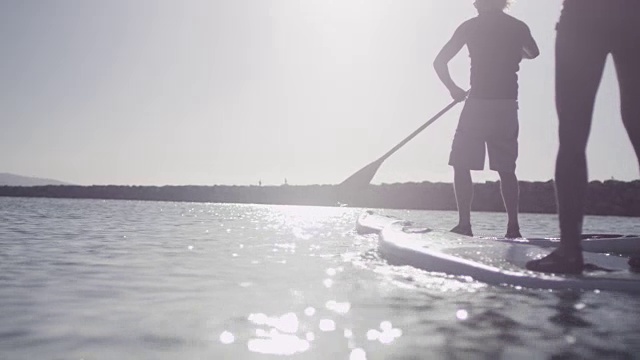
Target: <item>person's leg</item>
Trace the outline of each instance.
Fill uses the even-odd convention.
[[[458,225],[451,230],[452,232],[469,236],[473,236],[470,218],[471,206],[473,198],[473,186],[470,169],[454,167],[454,187],[459,217]]]
[[[622,44],[620,48],[616,48],[612,54],[616,69],[620,89],[621,113],[623,122],[632,144],[640,164],[640,60],[640,30],[636,29],[637,36]]]
[[[581,273],[583,265],[581,246],[581,238],[584,202],[588,178],[587,177],[586,147],[590,130],[595,99],[602,75],[608,51],[596,34],[578,26],[564,28],[561,20],[556,41],[556,105],[559,123],[559,148],[556,163],[556,192],[560,225],[561,239],[561,246],[547,257],[527,263],[527,268],[535,271],[565,273]]]
[[[499,172],[501,183],[501,191],[504,203],[508,216],[508,220],[507,231],[505,237],[508,238],[521,238],[520,229],[518,219],[519,195],[519,184],[515,172],[503,172]]]
[[[457,129],[453,140],[452,149],[450,155],[449,163],[454,169],[454,188],[459,216],[459,224],[450,231],[465,235],[472,236],[472,229],[470,219],[471,204],[473,197],[473,186],[471,176],[471,170],[481,170],[484,168],[485,150],[484,131],[482,126],[483,122],[483,103],[475,99],[468,99],[462,111]]]
[[[640,164],[640,104],[638,101],[640,98],[640,42],[636,39],[640,39],[640,24],[633,22],[626,25],[630,28],[625,30],[621,36],[626,36],[625,41],[621,41],[619,47],[614,48],[613,55],[620,89],[621,113],[623,122],[636,154],[637,158]],[[635,271],[640,271],[640,254],[636,254],[629,259],[629,266]]]
[[[516,100],[508,100],[504,100],[494,101],[490,135],[487,142],[487,147],[490,163],[491,170],[498,171],[501,180],[500,183],[502,196],[504,204],[508,217],[507,231],[505,237],[510,238],[517,238],[522,237],[520,233],[518,219],[519,197],[519,185],[515,172],[518,155],[518,136],[519,132],[518,115],[518,104]]]

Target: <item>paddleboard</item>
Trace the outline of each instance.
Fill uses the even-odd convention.
[[[634,293],[640,293],[640,274],[629,271],[626,258],[596,253],[585,253],[585,261],[595,271],[586,271],[581,275],[563,275],[547,274],[526,270],[525,262],[546,256],[552,250],[536,246],[493,241],[485,239],[456,236],[452,233],[408,226],[404,225],[400,222],[395,222],[383,228],[379,235],[379,252],[390,264],[411,266],[432,272],[445,273],[449,275],[470,277],[477,281],[489,284],[542,289],[563,289],[616,291]]]
[[[585,252],[614,254],[627,256],[640,254],[640,236],[611,234],[583,234],[582,248]],[[372,211],[367,211],[358,217],[356,224],[356,229],[360,234],[375,233],[381,232],[386,226],[396,223],[401,223],[408,227],[414,224],[395,217],[378,214]],[[477,236],[473,238],[485,240],[515,244],[532,245],[545,248],[554,248],[559,245],[560,239],[555,237],[541,238],[526,238],[510,239],[498,237]],[[468,238],[463,235],[454,234],[457,237],[463,237]]]

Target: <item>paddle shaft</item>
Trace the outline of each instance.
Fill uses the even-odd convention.
[[[448,105],[438,113],[417,129],[398,144],[381,157],[378,161],[381,162],[385,160],[393,154],[411,140],[420,133],[426,128],[441,117],[443,115],[460,102],[465,100],[457,101],[459,100],[455,100]]]
[[[464,100],[455,100],[407,137],[380,158],[361,169],[345,180],[340,184],[342,188],[349,186],[353,188],[354,187],[362,186],[370,183],[378,169],[385,160],[417,135],[453,107],[459,102]]]

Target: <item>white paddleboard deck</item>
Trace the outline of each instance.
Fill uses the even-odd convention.
[[[585,253],[585,262],[611,271],[600,270],[587,272],[581,275],[563,275],[545,274],[526,270],[525,266],[526,262],[546,255],[552,250],[536,246],[508,243],[468,237],[458,238],[449,233],[417,228],[407,227],[398,222],[384,228],[380,233],[379,248],[380,253],[390,264],[411,266],[432,272],[437,272],[457,276],[466,276],[487,284],[544,289],[565,289],[615,291],[640,293],[640,274],[629,271],[626,258],[595,253]]]
[[[583,234],[582,248],[586,252],[615,254],[622,255],[640,255],[640,236],[609,234]],[[396,223],[400,223],[406,226],[412,226],[410,222],[397,218],[389,216],[377,214],[371,211],[367,211],[358,218],[356,225],[356,229],[360,234],[375,233],[380,233],[386,226]],[[560,242],[559,238],[552,237],[544,238],[528,238],[510,239],[498,237],[485,237],[481,236],[474,239],[489,240],[514,244],[533,245],[540,247],[554,248],[558,246]],[[449,233],[447,236],[470,238],[462,235],[453,234]],[[446,231],[439,231],[445,236]]]
[[[626,257],[597,253],[584,253],[585,263],[596,269],[579,275],[546,274],[527,270],[525,266],[526,262],[543,257],[553,250],[521,241],[496,241],[495,239],[467,237],[449,232],[416,227],[400,219],[367,212],[360,217],[357,222],[358,233],[379,233],[379,252],[392,265],[411,266],[431,272],[445,273],[449,275],[470,277],[477,281],[489,284],[540,289],[559,289],[615,291],[631,293],[640,293],[640,274],[630,271]]]

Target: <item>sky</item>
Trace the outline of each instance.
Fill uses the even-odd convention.
[[[1,0],[0,9],[0,172],[56,179],[82,185],[267,185],[280,185],[286,180],[290,185],[337,184],[387,151],[452,101],[446,88],[439,82],[431,62],[459,24],[476,15],[472,0],[70,0]],[[552,180],[557,148],[557,120],[554,104],[554,30],[561,8],[561,0],[518,0],[508,12],[528,24],[541,49],[541,56],[520,66],[520,152],[517,174],[522,181]],[[599,92],[588,152],[590,180],[637,180],[639,167],[619,115],[619,92],[610,59]],[[383,163],[372,183],[423,182],[452,182],[452,169],[447,165],[451,142],[462,106],[457,106]],[[469,87],[469,57],[465,48],[450,65],[452,76],[463,87]],[[499,179],[488,170],[472,173],[475,182]]]

